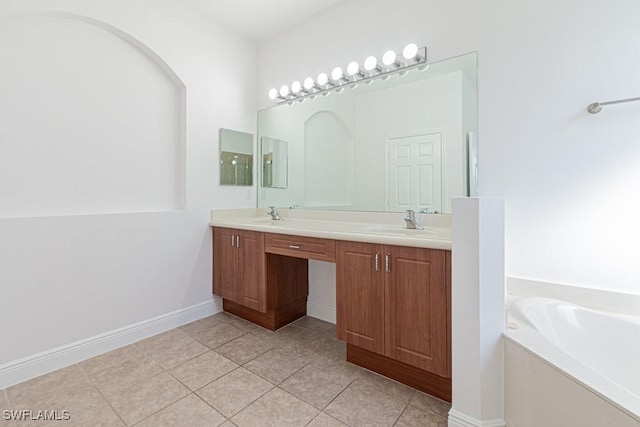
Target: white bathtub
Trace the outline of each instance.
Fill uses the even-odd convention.
[[[509,309],[509,329],[506,334],[505,371],[507,417],[513,426],[538,425],[591,425],[595,426],[640,425],[640,317],[593,310],[554,299],[535,297],[523,297],[511,302]]]

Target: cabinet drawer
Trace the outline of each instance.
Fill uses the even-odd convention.
[[[322,261],[335,262],[336,245],[334,240],[306,237],[277,234],[265,233],[265,252],[294,257],[318,260]]]

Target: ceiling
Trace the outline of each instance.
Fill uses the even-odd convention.
[[[344,0],[235,0],[231,1],[225,0],[182,0],[215,22],[257,41],[261,41],[287,29]]]

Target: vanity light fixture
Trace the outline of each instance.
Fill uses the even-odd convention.
[[[335,82],[329,78],[327,74],[323,72],[319,74],[316,81],[320,87],[327,86],[335,86]]]
[[[271,90],[270,88],[268,95],[271,100],[275,100],[279,95],[278,91],[276,88],[272,88]]]
[[[412,43],[406,45],[403,50],[403,57],[407,60],[412,60],[412,58],[416,62],[420,61],[419,50],[416,44]]]
[[[308,93],[302,86],[300,82],[298,81],[294,81],[291,85],[291,90],[292,94],[296,95],[301,93],[305,94]]]
[[[357,61],[350,62],[346,69],[346,74],[340,66],[333,68],[330,77],[322,71],[315,80],[311,77],[307,77],[301,85],[299,81],[294,81],[291,86],[283,85],[279,91],[274,88],[269,91],[269,98],[278,102],[286,102],[291,103],[296,100],[301,102],[307,98],[315,99],[319,95],[328,96],[331,91],[341,92],[346,87],[355,87],[361,82],[367,84],[372,83],[374,79],[379,78],[387,81],[393,74],[406,75],[413,67],[422,70],[428,68],[426,53],[426,47],[418,48],[417,44],[411,43],[403,48],[400,59],[397,52],[390,50],[386,51],[380,60],[374,56],[370,56],[365,59],[361,68]]]
[[[363,64],[366,71],[373,72],[375,71],[380,72],[382,71],[380,67],[378,65],[378,61],[375,56],[370,56],[365,59],[364,64]]]
[[[349,78],[345,76],[343,71],[341,67],[336,67],[332,70],[331,77],[335,83],[345,83],[349,82]]]
[[[308,93],[311,93],[312,90],[320,90],[320,88],[313,79],[312,77],[308,77],[303,81],[303,86]]]
[[[394,66],[397,68],[401,67],[402,64],[397,60],[397,56],[395,52],[391,50],[388,50],[383,56],[382,60],[383,64],[387,67]]]
[[[353,61],[347,65],[347,74],[352,77],[355,78],[364,78],[365,76],[364,72],[361,70],[359,65],[357,61]]]

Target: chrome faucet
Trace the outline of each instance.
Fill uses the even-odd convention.
[[[407,229],[412,229],[423,230],[424,228],[420,225],[417,222],[415,216],[415,211],[411,210],[406,210],[406,214],[404,218],[406,225]]]
[[[272,220],[279,221],[283,220],[283,219],[279,214],[279,213],[275,207],[274,206],[270,206],[267,215],[270,215]]]

